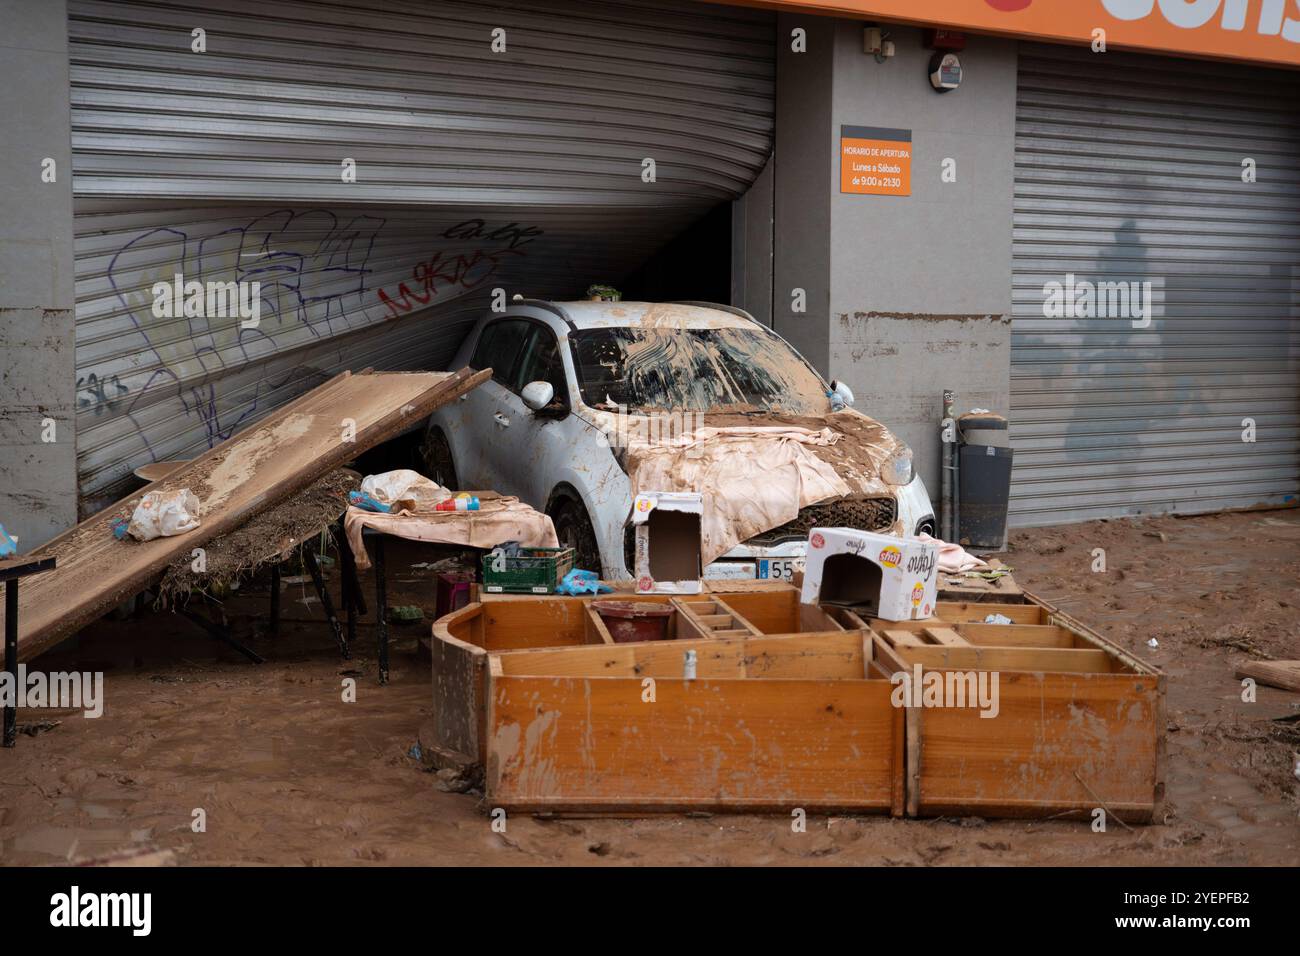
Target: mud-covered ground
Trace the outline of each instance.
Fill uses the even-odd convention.
[[[106,680],[106,710],[97,721],[65,713],[21,711],[18,748],[0,752],[0,862],[13,865],[90,859],[151,847],[183,864],[874,864],[1294,864],[1300,861],[1299,783],[1294,774],[1300,735],[1300,718],[1300,695],[1260,687],[1257,703],[1243,703],[1233,668],[1250,657],[1300,658],[1300,510],[1105,522],[1015,533],[1006,560],[1021,582],[1164,670],[1168,676],[1168,809],[1161,824],[1096,833],[1085,823],[1060,821],[900,820],[878,817],[809,817],[807,833],[793,833],[788,817],[672,815],[638,820],[509,818],[505,834],[494,833],[476,795],[446,792],[410,753],[429,710],[429,674],[416,655],[416,639],[426,625],[400,626],[390,687],[377,686],[372,627],[364,628],[355,660],[341,663],[309,585],[294,584],[284,593],[284,632],[274,640],[265,631],[266,592],[249,588],[226,606],[238,633],[269,660],[256,667],[169,613],[99,623],[37,666],[102,670]],[[432,613],[431,570],[410,565],[440,558],[430,547],[389,547],[393,603],[419,604]],[[1092,573],[1094,547],[1105,549],[1106,573]],[[344,678],[356,679],[357,701],[342,701]],[[206,829],[195,833],[196,810],[202,810]]]

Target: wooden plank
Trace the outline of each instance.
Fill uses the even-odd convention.
[[[851,632],[829,632],[818,634],[728,638],[684,639],[615,645],[611,647],[593,646],[519,651],[499,654],[503,673],[510,675],[581,677],[586,676],[680,678],[683,673],[684,654],[688,649],[697,652],[697,678],[791,678],[864,679],[865,669],[859,636]]]
[[[820,609],[842,627],[851,630],[862,630],[869,629],[872,625],[854,612],[846,608],[828,606]]]
[[[863,679],[867,677],[867,659],[863,658],[861,633],[839,631],[830,631],[819,633],[810,632],[801,634],[746,639],[746,676],[752,678]]]
[[[895,737],[889,682],[874,680],[657,680],[654,702],[646,702],[641,678],[545,678],[506,675],[489,680],[490,714],[486,803],[509,809],[617,809],[628,813],[668,809],[753,810],[845,810],[888,812],[894,799]]]
[[[1043,605],[1045,616],[1044,624],[1049,624],[1064,628],[1077,637],[1075,644],[1080,647],[1094,647],[1102,649],[1124,667],[1138,673],[1152,675],[1157,675],[1161,672],[1155,667],[1131,654],[1115,643],[1105,638],[1096,631],[1057,609],[1031,594],[1026,593],[1026,597]]]
[[[1066,629],[1053,625],[1009,625],[963,623],[954,625],[954,629],[971,644],[982,646],[1021,647],[1056,647],[1067,648],[1080,646],[1074,635]]]
[[[447,614],[433,622],[432,629],[434,638],[450,636],[462,641],[479,647],[483,647],[483,614],[481,606],[477,603],[472,603]]]
[[[891,728],[894,739],[894,761],[890,771],[893,784],[891,795],[891,816],[902,817],[907,811],[907,766],[909,742],[907,734],[907,711],[905,707],[892,706],[893,718]],[[890,675],[884,672],[890,663],[877,658],[875,643],[881,638],[869,631],[861,631],[864,661],[868,662],[868,677],[878,672],[889,679]],[[891,689],[891,706],[894,702]]]
[[[586,602],[571,599],[561,600],[538,598],[532,600],[503,602],[483,601],[485,629],[485,646],[490,650],[507,650],[529,647],[545,647],[582,645],[586,640]]]
[[[734,620],[733,629],[742,629],[756,636],[762,635],[764,632],[751,623],[745,616],[731,606],[722,595],[715,595],[717,607],[720,612],[731,615]],[[774,633],[791,633],[788,631],[778,631]]]
[[[1018,624],[1043,624],[1047,623],[1045,610],[1036,604],[991,604],[967,602],[941,601],[936,602],[936,617],[946,622],[983,622],[990,614],[999,614]]]
[[[1162,702],[1157,677],[1128,674],[999,673],[997,717],[984,719],[977,708],[927,707],[922,728],[915,811],[920,815],[959,813],[993,816],[1047,816],[1073,810],[1086,818],[1100,801],[1125,820],[1149,820],[1159,800],[1159,743],[1163,738],[1163,726],[1158,723]]]
[[[717,595],[714,600],[705,602],[673,597],[669,602],[677,612],[678,636],[693,639],[701,639],[715,637],[734,637],[749,634],[757,635],[761,633],[730,607]]]
[[[35,552],[39,556],[57,558],[57,568],[31,579],[20,590],[19,657],[26,661],[147,586],[175,558],[231,530],[369,448],[423,421],[434,409],[482,383],[489,374],[466,369],[456,373],[409,373],[341,374],[135,493],[60,535]],[[200,501],[200,527],[186,534],[143,542],[116,539],[111,530],[117,519],[130,517],[142,496],[150,491],[188,488]],[[345,441],[345,421],[353,422],[353,441]]]
[[[485,673],[487,654],[480,648],[453,637],[436,629],[430,644],[432,687],[432,743],[445,754],[458,756],[464,761],[478,763],[485,759],[482,732],[485,721]]]
[[[927,627],[924,632],[935,643],[940,645],[960,647],[970,647],[971,643],[950,627]]]
[[[896,645],[897,652],[904,660],[931,668],[1041,672],[1080,673],[1110,673],[1115,666],[1109,656],[1101,649],[1053,648],[949,647],[932,645],[908,646]]]
[[[717,613],[706,615],[695,615],[696,620],[710,629],[723,625],[729,625],[734,621],[734,617],[728,613]]]
[[[889,629],[883,631],[883,635],[894,647],[903,646],[925,646],[926,642],[916,633],[910,630],[904,629]]]
[[[1242,664],[1236,670],[1236,677],[1240,679],[1249,678],[1268,686],[1294,692],[1300,692],[1300,661],[1292,660],[1280,660],[1276,661],[1253,661]]]
[[[778,581],[767,579],[707,579],[702,582],[704,594],[721,593],[728,594],[764,592],[792,592],[798,596],[801,587],[793,582]]]
[[[750,623],[759,632],[769,634],[786,634],[804,630],[830,630],[830,627],[818,627],[800,628],[799,623],[799,608],[804,606],[799,602],[799,592],[787,585],[779,589],[768,589],[734,593],[719,592],[712,595],[723,600],[731,611],[737,613]]]
[[[678,639],[693,640],[706,640],[712,637],[713,629],[706,620],[716,616],[717,607],[711,602],[704,604],[689,601],[674,597],[669,599],[669,603],[675,611],[676,632]]]
[[[800,602],[796,604],[798,617],[796,630],[800,632],[819,632],[839,630],[845,629],[843,624],[820,606],[804,604]]]
[[[587,602],[585,606],[585,644],[611,645],[616,644],[603,619],[591,604]]]
[[[894,706],[894,710],[902,713],[901,741],[903,749],[901,759],[895,769],[901,781],[897,786],[902,790],[900,810],[896,791],[895,816],[905,812],[908,816],[916,816],[919,812],[919,770],[921,763],[922,741],[922,716],[921,708],[914,706],[910,698],[904,698],[905,706],[901,708]],[[871,635],[872,664],[891,678],[891,706],[893,706],[894,675],[912,672],[912,668],[884,638],[878,635]],[[899,734],[897,725],[894,733]]]

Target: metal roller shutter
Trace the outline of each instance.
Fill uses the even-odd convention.
[[[774,22],[771,13],[673,0],[535,0],[505,6],[464,0],[258,3],[252,0],[69,0],[77,273],[78,456],[83,511],[111,501],[131,485],[130,469],[149,461],[192,456],[341,368],[442,368],[495,287],[532,296],[570,296],[629,272],[710,208],[744,193],[768,159],[773,132]],[[261,282],[262,322],[255,330],[217,319],[153,316],[151,288],[180,272],[186,280]],[[194,28],[206,31],[207,53],[190,52]],[[505,29],[506,53],[491,53],[492,29]],[[357,161],[356,183],[341,181],[344,158]],[[642,159],[656,161],[656,183],[642,182]]]
[[[1012,416],[1016,453],[1011,523],[1029,525],[1148,513],[1191,512],[1295,501],[1300,476],[1300,76],[1223,64],[1025,44],[1020,53],[1015,176]],[[1106,318],[1045,316],[1044,301],[1072,274],[1075,282],[1150,282],[1154,305],[1149,327],[1116,296]],[[1242,182],[1243,160],[1257,163],[1257,182]],[[1243,441],[1244,419],[1255,422],[1256,442]]]

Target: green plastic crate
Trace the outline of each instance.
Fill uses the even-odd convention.
[[[520,551],[519,556],[506,556],[504,570],[492,570],[496,560],[490,552],[482,557],[482,577],[484,590],[491,593],[520,593],[551,594],[574,566],[575,553],[573,548],[525,548]]]

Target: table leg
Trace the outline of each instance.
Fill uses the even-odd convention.
[[[347,538],[344,520],[340,519],[337,525],[337,532],[338,546],[341,556],[346,551],[343,557],[343,564],[347,578],[350,582],[351,593],[358,614],[364,617],[368,612],[367,605],[364,597],[356,564],[355,557]]]
[[[250,648],[233,638],[228,628],[188,608],[180,608],[178,614],[190,621],[210,636],[225,643],[239,652],[255,664],[265,663],[265,659]]]
[[[304,544],[302,551],[303,559],[313,580],[319,598],[344,659],[350,659],[350,649],[335,611],[314,551],[315,541]]]
[[[18,680],[18,579],[14,578],[5,582],[5,647],[4,664],[5,670],[10,676],[13,699],[4,707],[3,724],[3,747],[14,748],[16,741],[16,704],[19,693]]]
[[[281,592],[281,570],[278,562],[271,565],[270,627],[270,635],[273,639],[279,637]]]
[[[357,619],[361,597],[360,588],[356,572],[354,556],[346,539],[342,519],[335,526],[334,535],[340,566],[345,609],[347,617],[347,638],[349,645],[355,644]]]
[[[376,584],[376,623],[378,647],[379,681],[381,685],[387,684],[389,668],[388,653],[388,638],[385,559],[384,536],[379,534],[374,537],[374,572]]]

